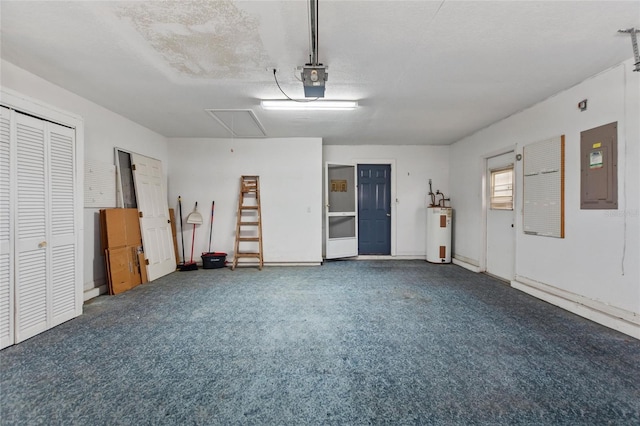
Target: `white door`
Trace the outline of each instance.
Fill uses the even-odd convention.
[[[78,252],[77,237],[80,232],[76,215],[76,207],[80,191],[75,190],[77,180],[75,130],[67,127],[52,123],[47,123],[49,146],[49,173],[50,187],[49,191],[50,211],[48,227],[49,231],[47,246],[50,250],[50,268],[48,272],[50,279],[50,327],[63,323],[81,313],[82,300],[83,296],[77,283],[82,280],[82,266]]]
[[[487,238],[486,257],[486,272],[499,278],[509,281],[514,279],[515,245],[514,215],[513,204],[515,197],[514,152],[507,153],[487,159],[487,191],[486,234]]]
[[[48,157],[45,142],[45,121],[21,114],[15,114],[17,143],[16,148],[17,157],[15,178],[17,182],[15,216],[16,220],[15,287],[15,310],[16,343],[47,329],[48,296],[47,281],[47,273],[50,249],[47,245],[47,218],[49,214],[49,205],[47,201],[48,171],[46,167]]]
[[[140,213],[140,225],[145,257],[148,262],[147,269],[147,274],[150,281],[170,273],[176,270],[176,265],[168,207],[166,190],[164,186],[164,178],[162,172],[162,163],[158,160],[132,153],[131,158],[132,166],[138,209]]]
[[[10,201],[10,188],[12,171],[10,159],[10,110],[0,106],[0,350],[14,343],[14,326],[13,261],[13,232],[12,207]]]
[[[76,205],[76,185],[75,130],[19,113],[15,113],[16,188],[15,201],[15,341],[19,342],[77,316],[81,307],[81,293],[79,283],[81,267],[78,263],[77,237],[79,232]]]
[[[325,163],[325,223],[326,239],[325,254],[327,259],[358,256],[357,202],[357,170],[355,165],[349,164],[339,164]]]

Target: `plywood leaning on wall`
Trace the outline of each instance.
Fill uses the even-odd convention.
[[[524,146],[524,163],[523,218],[525,234],[560,238],[564,238],[564,199],[565,147],[564,135],[531,144]]]

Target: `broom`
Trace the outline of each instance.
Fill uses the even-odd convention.
[[[196,225],[202,224],[202,217],[198,211],[197,213],[197,201],[193,212],[188,215],[186,220],[187,224],[193,224],[192,240],[191,257],[189,262],[184,261],[180,267],[180,271],[190,271],[198,269],[197,265],[193,260],[193,253],[194,249],[195,235]],[[183,260],[184,258],[184,242],[183,244]]]

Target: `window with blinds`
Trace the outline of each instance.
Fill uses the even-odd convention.
[[[513,167],[511,167],[494,170],[491,171],[490,207],[493,210],[513,210]]]

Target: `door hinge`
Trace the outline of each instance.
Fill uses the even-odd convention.
[[[139,217],[142,218],[143,218],[143,212],[141,211],[139,211]]]
[[[136,165],[134,164],[133,163],[131,167],[132,171],[136,171]]]
[[[145,265],[149,265],[149,260],[147,259],[145,259]]]

